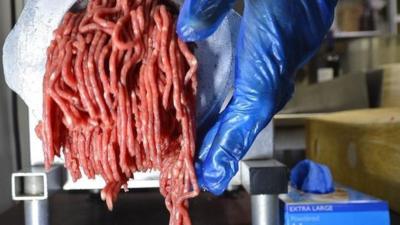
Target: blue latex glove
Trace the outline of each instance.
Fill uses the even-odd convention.
[[[233,97],[228,106],[219,117],[217,121],[204,138],[196,165],[196,169],[199,185],[204,189],[218,195],[224,191],[233,176],[237,173],[239,160],[243,158],[259,132],[268,124],[271,119],[287,102],[291,98],[294,88],[294,74],[316,51],[332,24],[337,0],[245,0],[245,6],[238,38],[235,63],[235,89]],[[177,32],[181,39],[188,41],[198,41],[206,38],[215,31],[234,4],[234,0],[186,0],[181,9],[178,21]]]
[[[334,184],[332,176],[329,168],[323,164],[319,164],[310,160],[304,160],[299,163],[292,169],[290,177],[290,182],[293,187],[307,193],[324,194],[330,193],[334,191]]]

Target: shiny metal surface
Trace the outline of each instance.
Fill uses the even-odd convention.
[[[252,223],[252,225],[279,225],[279,206],[278,195],[252,195],[251,198]]]
[[[44,200],[30,200],[24,201],[24,209],[25,221],[25,225],[50,225],[49,220],[49,209],[48,200],[46,199]]]
[[[46,189],[47,191],[47,186],[44,181],[46,179],[45,176],[26,176],[24,180],[24,193],[28,195],[32,195],[34,196],[39,195],[43,195],[45,187],[46,185]]]
[[[47,171],[41,166],[34,166],[30,168],[22,171],[12,173],[11,177],[12,195],[12,199],[16,201],[25,200],[40,200],[47,199],[48,196],[61,189],[62,185],[64,182],[63,175],[63,171],[64,171],[62,166],[53,166]]]
[[[40,200],[47,199],[48,195],[47,180],[47,175],[43,172],[18,172],[12,174],[12,179],[11,183],[12,189],[12,199],[17,201],[22,200]]]

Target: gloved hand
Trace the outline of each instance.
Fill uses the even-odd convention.
[[[268,124],[271,119],[287,102],[291,98],[294,88],[294,74],[316,51],[332,24],[337,0],[245,0],[245,6],[238,38],[235,62],[235,88],[233,97],[226,109],[222,112],[217,121],[204,138],[196,164],[196,169],[199,185],[203,188],[217,195],[221,194],[226,188],[230,180],[237,173],[239,160],[243,158],[259,132]],[[186,0],[181,9],[178,21],[177,32],[181,39],[188,41],[198,41],[206,38],[216,30],[227,13],[232,7],[236,0]]]

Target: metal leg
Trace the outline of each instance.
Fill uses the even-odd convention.
[[[278,195],[282,193],[287,193],[288,187],[288,171],[286,166],[275,160],[254,160],[250,161],[243,161],[242,178],[242,184],[251,197],[252,225],[279,225],[280,221],[279,204],[279,200]]]
[[[24,201],[25,222],[25,225],[48,225],[50,224],[49,219],[49,209],[48,200],[46,199],[44,200],[28,200]]]
[[[24,201],[25,225],[50,225],[49,216],[49,203],[48,198],[49,194],[55,193],[56,191],[61,189],[62,181],[62,166],[54,166],[49,171],[45,172],[44,168],[40,166],[36,167],[31,167],[29,170],[17,172],[12,174],[12,194],[13,200]]]
[[[49,225],[49,219],[48,215],[49,211],[48,202],[47,198],[43,200],[32,199],[34,200],[25,200],[24,203],[25,221],[25,225]],[[38,196],[43,195],[44,191],[44,185],[43,176],[26,176],[24,180],[25,184],[24,185],[24,194],[28,196]]]
[[[262,194],[260,195],[252,195],[251,198],[252,223],[252,225],[278,225],[279,223],[279,206],[278,195],[267,195]]]

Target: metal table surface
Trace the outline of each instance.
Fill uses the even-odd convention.
[[[132,190],[128,193],[121,193],[112,213],[108,211],[105,204],[101,201],[99,196],[85,192],[63,192],[57,193],[49,198],[50,210],[50,225],[140,225],[168,225],[169,215],[165,207],[163,197],[158,193],[158,189],[144,191],[142,190]],[[190,202],[190,213],[193,225],[251,225],[250,197],[245,191],[233,192],[229,196],[215,197],[209,194],[204,193]],[[24,207],[22,201],[12,208],[0,215],[0,225],[24,225]]]

